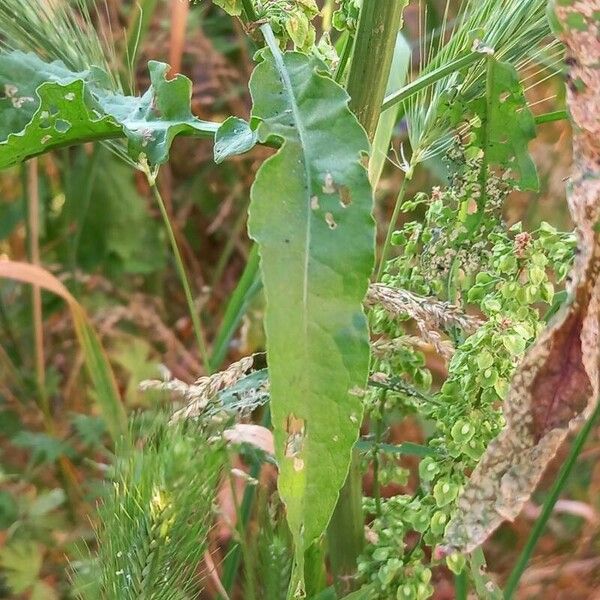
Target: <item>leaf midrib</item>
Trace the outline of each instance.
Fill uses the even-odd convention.
[[[304,242],[303,291],[302,311],[303,335],[303,343],[306,348],[308,329],[308,286],[309,252],[312,225],[310,204],[311,190],[311,174],[309,168],[309,161],[307,157],[307,144],[305,143],[306,135],[292,83],[270,25],[266,24],[261,27],[267,45],[273,56],[276,68],[282,79],[288,97],[299,138],[302,151],[302,158],[307,185],[305,201],[306,211],[306,230]]]

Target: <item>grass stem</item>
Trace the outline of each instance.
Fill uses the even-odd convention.
[[[382,110],[385,110],[396,104],[404,101],[420,91],[432,85],[447,76],[455,72],[470,66],[475,63],[484,59],[487,55],[480,52],[472,52],[460,58],[454,60],[435,69],[426,75],[418,78],[401,89],[386,96],[383,101]]]
[[[405,196],[409,179],[408,173],[404,178],[399,191],[388,227],[385,240],[382,248],[376,275],[376,281],[380,280],[384,270],[386,261],[389,253],[393,233],[396,227],[401,207],[404,201]]]
[[[169,240],[175,261],[176,267],[184,292],[189,313],[192,323],[194,334],[206,373],[209,374],[212,372],[204,334],[201,323],[199,312],[195,305],[193,295],[180,250],[177,243],[175,235],[164,201],[155,181],[148,177],[149,184],[153,195],[158,205]]]

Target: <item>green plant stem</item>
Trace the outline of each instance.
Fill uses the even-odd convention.
[[[127,38],[126,49],[127,57],[130,67],[135,66],[137,51],[141,42],[144,40],[150,25],[151,20],[158,4],[158,0],[141,0],[132,6],[132,14],[127,27]]]
[[[468,581],[466,568],[460,573],[455,576],[455,600],[467,600],[468,596]]]
[[[481,144],[484,150],[479,173],[479,196],[477,200],[477,222],[473,229],[473,233],[477,231],[482,221],[487,200],[487,188],[489,165],[487,147],[488,149],[488,135],[490,128],[490,119],[492,112],[494,99],[492,94],[493,76],[493,57],[488,56],[487,60],[486,77],[485,115],[482,127],[482,139]]]
[[[367,133],[370,143],[375,134],[387,85],[405,0],[363,0],[353,51],[347,87],[350,98],[350,107]],[[356,586],[355,576],[359,556],[364,544],[362,505],[362,480],[358,453],[354,450],[348,476],[343,486],[327,532],[330,559],[335,586],[339,593],[350,593]]]
[[[487,55],[480,52],[470,52],[470,53],[458,59],[456,59],[442,66],[419,78],[397,91],[392,93],[385,97],[383,101],[382,110],[385,110],[396,104],[404,101],[415,94],[431,85],[450,74],[470,66],[480,60],[484,60]]]
[[[231,595],[235,583],[242,553],[241,542],[234,542],[228,552],[223,564],[221,582],[227,594]],[[241,530],[245,530],[248,522],[250,518],[256,492],[256,486],[251,485],[247,485],[244,491],[244,493],[237,517],[239,520]],[[249,474],[251,478],[256,479],[260,476],[261,464],[259,460],[255,460],[251,466]],[[270,424],[270,412],[266,410],[262,418],[261,424],[266,427]],[[226,600],[224,597],[220,600]]]
[[[175,236],[165,204],[155,181],[149,179],[149,184],[160,211],[167,233],[175,261],[176,267],[184,292],[188,309],[192,323],[194,333],[196,340],[202,359],[205,370],[209,375],[212,371],[204,335],[199,315],[195,305],[190,285],[180,251]]]
[[[384,414],[387,389],[380,390],[379,412],[375,421],[375,439],[373,447],[373,494],[375,501],[375,508],[377,517],[381,516],[381,499],[379,475],[379,457],[383,433],[384,427]]]
[[[334,78],[337,83],[342,83],[346,70],[347,65],[353,50],[355,38],[354,36],[348,33],[345,40],[340,61],[336,69]]]
[[[247,514],[243,514],[239,503],[237,497],[233,475],[229,474],[230,484],[233,501],[236,513],[236,523],[237,533],[239,540],[238,548],[240,549],[244,562],[246,583],[245,590],[245,597],[249,600],[256,600],[257,596],[256,589],[255,573],[253,556],[248,543],[247,536],[246,526],[249,516],[249,510]]]
[[[378,268],[376,274],[376,281],[380,281],[389,252],[393,233],[396,227],[401,207],[404,201],[405,196],[409,179],[409,174],[407,173],[401,185],[387,231],[385,240],[381,252]]]
[[[593,413],[580,430],[574,440],[567,458],[561,468],[543,505],[542,510],[534,526],[514,568],[511,573],[504,588],[504,600],[511,600],[517,588],[522,575],[542,534],[553,511],[554,507],[564,488],[583,448],[600,414],[600,402],[598,402]]]
[[[225,357],[229,343],[235,332],[251,301],[262,286],[262,281],[260,276],[259,267],[260,262],[258,248],[255,243],[252,248],[244,271],[228,303],[219,329],[214,341],[210,358],[210,365],[212,370],[218,369]]]
[[[236,579],[241,557],[244,553],[242,550],[242,541],[235,542],[229,550],[224,561],[221,581],[224,588],[228,595],[231,595]],[[247,524],[249,520],[255,496],[255,486],[248,485],[245,489],[241,504],[239,510],[240,528],[245,530]],[[260,464],[257,460],[252,467],[249,473],[250,477],[257,478],[260,473]]]
[[[246,227],[248,203],[246,202],[240,211],[237,217],[231,227],[228,231],[228,235],[225,244],[215,267],[214,272],[211,278],[211,286],[213,287],[218,284],[238,242],[242,231]]]
[[[405,0],[388,0],[384,3],[379,0],[363,0],[359,20],[347,87],[350,98],[350,107],[366,131],[370,141],[372,141],[376,130],[388,81],[397,36],[400,26]]]
[[[352,460],[348,476],[341,490],[338,502],[327,530],[327,538],[331,568],[334,580],[334,584],[340,598],[355,590],[358,584],[356,578],[357,560],[363,548],[364,542],[364,519],[362,509],[362,477],[360,465],[360,456],[358,450],[353,450]]]
[[[559,121],[568,119],[568,114],[566,110],[559,110],[551,112],[542,114],[535,117],[535,122],[537,125],[546,123]]]
[[[97,173],[98,161],[100,149],[94,146],[91,154],[87,159],[84,178],[85,183],[82,194],[77,198],[79,211],[74,218],[75,230],[72,235],[70,247],[70,261],[74,285],[81,289],[81,284],[75,276],[77,267],[77,263],[80,241],[91,199],[93,188]],[[70,205],[72,206],[75,202],[73,191],[69,185]]]
[[[323,32],[330,32],[332,25],[332,18],[334,10],[334,0],[325,0],[323,8],[321,12],[322,20],[322,28]]]

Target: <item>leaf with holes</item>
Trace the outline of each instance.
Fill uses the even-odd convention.
[[[476,144],[483,150],[486,164],[498,166],[507,171],[511,171],[516,177],[522,189],[537,190],[539,185],[536,167],[528,151],[528,143],[536,137],[535,119],[527,104],[517,71],[510,63],[500,62],[491,56],[488,59],[486,94],[473,103],[474,112],[479,116],[480,124],[475,128]]]
[[[153,61],[149,63],[151,86],[141,97],[127,96],[109,87],[109,78],[98,67],[82,72],[71,72],[59,61],[47,63],[31,54],[13,51],[0,55],[0,168],[4,168],[55,148],[91,141],[125,137],[128,141],[128,151],[131,158],[137,162],[143,153],[151,164],[162,164],[167,160],[171,144],[176,135],[191,135],[213,138],[219,124],[199,120],[191,114],[191,81],[182,75],[166,80],[167,64]]]
[[[349,467],[352,448],[358,436],[363,410],[357,391],[366,387],[369,363],[369,336],[362,305],[374,261],[374,223],[372,217],[372,194],[363,160],[369,148],[366,135],[348,108],[348,94],[325,74],[326,68],[318,59],[298,53],[281,53],[268,27],[263,29],[270,51],[264,51],[252,77],[250,87],[254,104],[253,115],[261,120],[258,130],[260,141],[279,140],[283,147],[262,165],[252,189],[249,226],[250,235],[258,242],[267,304],[265,316],[272,413],[279,470],[279,490],[287,508],[287,518],[295,541],[297,573],[302,573],[303,552],[325,531]]]

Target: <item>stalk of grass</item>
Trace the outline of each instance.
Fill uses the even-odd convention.
[[[245,576],[244,583],[245,597],[248,600],[257,600],[257,595],[255,565],[254,557],[249,545],[247,538],[248,534],[246,527],[249,514],[242,514],[240,504],[238,501],[233,475],[229,475],[231,493],[236,514],[236,527],[239,547],[244,563],[244,572]]]
[[[39,266],[40,262],[39,236],[40,232],[39,222],[40,214],[39,182],[38,171],[38,161],[35,157],[26,164],[27,174],[27,194],[28,204],[27,211],[28,225],[29,259],[32,264]],[[41,291],[40,286],[32,285],[32,318],[34,334],[34,351],[36,378],[40,402],[45,416],[50,414],[46,389],[43,322]]]
[[[401,25],[402,13],[407,0],[393,0],[384,3],[367,0],[362,3],[352,58],[352,62],[348,79],[347,90],[350,96],[350,107],[367,133],[370,141],[374,137],[388,81],[397,35]]]
[[[559,121],[568,119],[567,111],[563,110],[558,110],[551,112],[542,114],[535,117],[535,121],[537,125],[546,123]]]
[[[229,300],[218,331],[215,337],[210,358],[210,365],[212,370],[217,370],[225,358],[229,344],[252,300],[262,287],[262,282],[259,270],[260,259],[257,245],[253,244],[246,266]]]
[[[404,102],[413,96],[446,77],[463,69],[469,67],[473,64],[485,58],[485,54],[478,52],[469,52],[469,53],[446,64],[441,65],[429,72],[422,75],[409,84],[396,91],[385,96],[382,106],[382,110],[386,110],[398,103]]]
[[[469,589],[467,576],[465,568],[463,571],[455,576],[454,582],[455,596],[455,600],[467,600],[468,596],[468,589]]]
[[[516,591],[521,578],[553,511],[555,505],[564,489],[590,434],[594,428],[600,416],[600,402],[598,402],[593,413],[580,430],[574,440],[566,460],[562,465],[549,493],[544,502],[541,513],[537,519],[525,545],[510,575],[504,588],[504,596],[506,600],[511,600]]]
[[[46,387],[46,375],[44,349],[43,316],[41,290],[40,286],[34,284],[31,289],[32,297],[32,318],[34,338],[34,356],[38,405],[43,417],[45,428],[50,435],[56,435],[57,429],[51,410]],[[29,257],[30,263],[39,267],[41,262],[39,242],[40,228],[40,206],[38,160],[34,158],[25,165],[27,173],[27,225]],[[72,465],[65,456],[60,456],[57,461],[58,473],[69,502],[70,515],[73,520],[75,511],[81,497],[81,491]]]
[[[135,88],[132,74],[135,70],[136,61],[139,47],[146,37],[154,14],[158,4],[158,0],[141,0],[133,6],[127,27],[126,35],[125,56],[124,62],[127,66],[127,73],[129,74],[129,89],[133,92]]]
[[[403,10],[407,3],[403,0],[394,0],[383,3],[377,0],[364,0],[362,4],[348,79],[347,90],[350,96],[350,107],[367,133],[370,141],[374,138],[387,85],[397,37],[401,23]],[[355,582],[352,578],[356,571],[357,563],[364,541],[362,518],[362,480],[358,460],[358,454],[354,452],[348,477],[342,489],[327,532],[329,553],[336,589],[345,593],[355,590]]]
[[[247,550],[242,549],[242,544],[246,543],[245,539],[241,539],[232,544],[223,563],[222,576],[221,580],[224,588],[229,596],[231,595],[236,579],[242,557]],[[256,495],[256,486],[247,484],[237,513],[240,531],[244,532],[250,519]],[[256,458],[250,467],[249,476],[253,479],[258,479],[261,468],[261,462]],[[270,421],[270,413],[267,409],[262,418],[262,425],[266,427]],[[221,596],[219,600],[227,600]]]
[[[392,237],[398,221],[401,207],[404,201],[409,180],[410,180],[410,173],[406,173],[404,177],[394,205],[394,207],[392,215],[386,231],[386,237],[381,251],[378,268],[376,274],[376,281],[380,280],[385,268],[385,265],[391,246]]]
[[[199,313],[195,305],[191,288],[181,253],[178,246],[177,242],[164,201],[156,183],[155,177],[148,176],[148,181],[154,198],[159,208],[171,247],[177,271],[184,293],[190,318],[192,322],[192,326],[197,345],[207,374],[212,373],[211,365]]]

